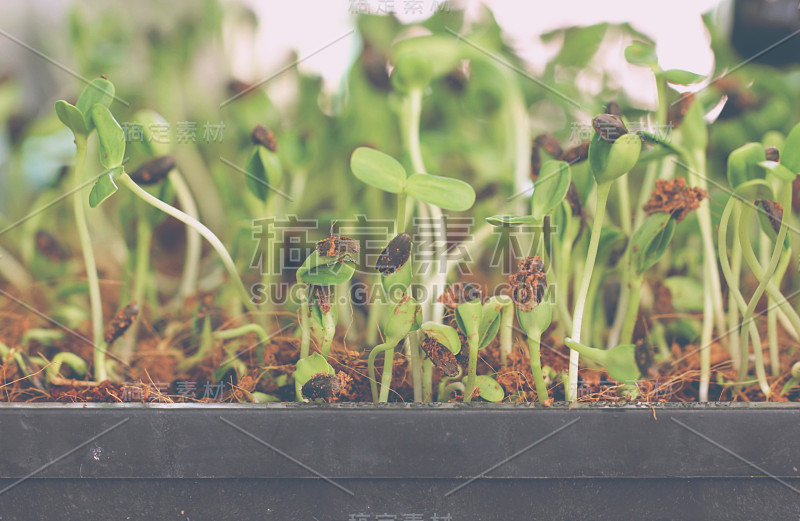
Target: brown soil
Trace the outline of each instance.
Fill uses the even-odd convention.
[[[655,180],[656,187],[648,201],[643,208],[648,215],[658,212],[670,213],[676,221],[679,224],[686,216],[691,211],[698,208],[703,199],[707,198],[708,194],[704,190],[686,186],[686,178],[678,177],[670,180]]]
[[[87,378],[77,380],[64,368],[58,385],[48,382],[43,369],[25,376],[12,356],[0,361],[0,400],[19,402],[250,402],[253,392],[267,393],[285,401],[293,401],[296,393],[291,378],[299,353],[299,338],[292,336],[274,336],[263,348],[263,360],[258,360],[253,349],[246,349],[259,341],[255,335],[216,343],[205,358],[185,369],[181,369],[183,361],[197,352],[203,320],[208,316],[214,329],[234,327],[250,319],[246,317],[231,318],[220,310],[213,295],[202,295],[187,301],[180,314],[168,318],[167,323],[150,324],[148,309],[140,315],[140,341],[129,364],[116,363],[120,381],[95,384]],[[697,345],[682,346],[675,343],[670,346],[669,360],[653,365],[648,378],[638,382],[640,401],[697,401],[700,370],[700,351]],[[91,337],[90,323],[80,324],[74,334],[66,334],[51,345],[21,345],[22,334],[28,329],[54,326],[35,313],[7,299],[0,313],[0,341],[30,357],[41,356],[50,361],[57,352],[72,352],[88,361],[92,361],[92,346],[82,338]],[[531,402],[537,400],[526,342],[523,336],[517,335],[505,367],[501,367],[499,345],[497,339],[479,353],[477,373],[494,375],[506,392],[506,402]],[[342,330],[337,336],[331,354],[331,363],[338,376],[339,391],[326,399],[332,401],[371,401],[370,379],[367,370],[367,351],[347,349]],[[727,401],[765,401],[756,384],[734,391],[737,374],[725,349],[718,342],[711,345],[712,374],[710,392],[712,399]],[[622,400],[621,387],[596,368],[585,367],[580,370],[580,401]],[[789,369],[796,360],[797,343],[779,327],[782,375],[767,378],[774,392],[770,401],[800,401],[800,388],[782,396],[776,395],[789,378]],[[389,401],[408,402],[413,400],[411,371],[402,349],[398,346],[392,361],[394,370]],[[542,336],[541,363],[558,374],[568,369],[569,351],[550,329]],[[646,331],[655,320],[667,324],[677,317],[667,290],[654,284],[657,298],[652,314],[643,313],[638,321]],[[237,381],[213,382],[214,371],[237,352],[248,371]],[[118,305],[118,285],[105,283],[103,289],[107,316],[111,316]],[[17,297],[35,309],[47,309],[48,301],[41,293]],[[462,300],[471,286],[453,285],[449,294],[449,305]],[[550,382],[550,399],[564,400],[563,386],[556,376]],[[454,358],[465,374],[468,361],[468,348],[462,338],[462,352]],[[758,320],[768,361],[766,320]],[[434,371],[434,390],[445,373],[437,367]],[[384,360],[380,356],[376,361],[376,376],[380,377]],[[439,363],[450,375],[454,367]],[[454,324],[451,310],[444,321]],[[283,324],[290,325],[289,317],[279,316]],[[754,286],[758,281],[747,279],[746,286]],[[116,344],[109,352],[118,353]],[[457,392],[452,400],[461,400]],[[312,351],[318,349],[312,340]]]

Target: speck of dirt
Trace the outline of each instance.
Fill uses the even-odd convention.
[[[512,299],[521,311],[530,311],[541,302],[547,285],[544,266],[542,259],[538,256],[526,257],[520,260],[517,272],[509,276],[509,280],[512,292]]]
[[[649,199],[643,208],[648,215],[659,212],[669,213],[679,223],[692,211],[698,208],[703,199],[708,198],[708,194],[704,190],[687,186],[685,178],[678,177],[670,180],[655,180],[656,186]]]

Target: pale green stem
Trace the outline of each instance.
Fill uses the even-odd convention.
[[[753,315],[758,301],[764,293],[767,285],[774,274],[780,261],[787,232],[786,219],[782,219],[777,238],[769,264],[754,293],[743,316],[745,322],[753,321]],[[753,210],[748,206],[742,210],[740,227],[739,231],[746,262],[758,265],[757,259],[754,254],[747,225]],[[753,343],[756,365],[756,374],[762,391],[766,397],[770,397],[771,391],[766,376],[764,365],[762,345]],[[781,203],[784,208],[791,208],[791,184],[782,187],[781,196]]]
[[[394,344],[387,342],[377,346],[371,350],[368,359],[368,374],[373,402],[378,403],[380,398],[374,366],[375,360],[378,354],[385,353],[384,358],[384,374],[387,363],[390,367],[389,372],[391,375],[391,368],[393,364],[394,348]],[[388,396],[388,389],[387,391],[387,398]]]
[[[136,184],[127,174],[123,173],[118,180],[136,195],[149,204],[161,210],[187,225],[191,226],[206,239],[215,250],[221,259],[224,266],[233,280],[248,310],[254,313],[258,311],[238,274],[235,264],[222,243],[211,230],[196,219],[153,196]]]
[[[259,337],[259,342],[256,347],[256,359],[258,364],[262,364],[264,361],[264,350],[269,339],[269,336],[263,327],[254,323],[250,323],[234,328],[214,332],[213,337],[220,340],[226,340],[240,337],[249,334],[255,334]]]
[[[537,401],[544,402],[549,399],[548,390],[543,377],[541,363],[540,351],[541,331],[528,330],[528,342],[529,348],[531,369],[537,393]]]
[[[201,237],[197,230],[190,225],[186,225],[186,243],[185,260],[179,290],[179,295],[185,298],[195,293],[199,272],[199,267],[202,251]],[[175,192],[177,200],[184,212],[195,219],[199,219],[199,212],[193,196],[189,187],[184,178],[176,168],[169,173],[169,180]]]
[[[724,331],[725,323],[720,278],[716,265],[716,253],[714,247],[710,208],[709,204],[701,204],[696,211],[701,233],[703,247],[704,291],[710,291],[713,305],[710,319],[714,321],[718,331]],[[708,191],[707,183],[705,150],[694,151],[694,160],[689,164],[695,168],[688,168],[689,184]],[[720,338],[720,344],[727,345],[726,339]]]
[[[735,300],[734,292],[729,289],[728,302],[728,331],[730,338],[728,349],[729,354],[733,362],[734,369],[738,370],[740,363],[740,345],[741,339],[739,331],[739,309]],[[734,240],[731,253],[731,275],[730,279],[735,282],[737,288],[741,278],[742,256],[741,246],[738,240]],[[724,248],[720,250],[720,262],[722,263]],[[730,289],[731,283],[726,275],[726,282]],[[726,244],[726,241],[721,244]]]
[[[736,197],[730,197],[724,209],[720,220],[717,245],[719,254],[720,265],[729,288],[729,295],[734,299],[737,316],[739,311],[743,312],[748,307],[739,288],[739,279],[734,274],[729,263],[727,252],[727,232],[731,214],[734,213],[734,244],[739,244],[738,229],[740,218],[740,209],[741,205]],[[736,330],[740,327],[748,327],[739,338],[739,353],[737,353],[738,380],[743,381],[747,373],[748,365],[748,331],[755,344],[760,345],[760,336],[754,321],[747,323],[743,321],[734,325],[732,329]],[[701,364],[703,360],[702,350],[710,349],[709,345],[701,344]]]
[[[620,337],[619,343],[626,344],[632,343],[633,335],[637,321],[640,304],[641,294],[643,283],[643,273],[638,273],[632,266],[628,276],[629,292],[629,297]]]
[[[371,285],[370,290],[371,298],[367,318],[367,324],[366,341],[367,345],[376,345],[379,331],[379,324],[384,304],[383,303],[384,296],[383,287],[380,281],[381,274],[376,276],[376,282]]]
[[[333,344],[336,328],[336,324],[333,317],[333,313],[329,311],[328,313],[322,313],[323,337],[321,340],[321,353],[327,360],[328,358]]]
[[[432,385],[433,375],[433,369],[434,365],[431,361],[426,359],[423,363],[422,387],[423,401],[428,402],[432,401],[433,383]]]
[[[427,173],[422,156],[420,144],[420,122],[423,92],[418,87],[409,92],[406,102],[406,110],[401,119],[404,126],[405,146],[409,154],[414,173]],[[433,264],[434,272],[425,284],[434,295],[443,292],[446,282],[447,261],[445,257],[440,257],[438,249]],[[416,354],[412,351],[411,355],[413,387],[416,401],[418,392],[421,399],[422,387],[426,385],[432,387],[432,382],[425,384],[419,381],[423,376],[421,365],[421,358],[417,341]],[[444,229],[441,209],[433,205],[429,205],[428,209],[431,217],[432,231],[437,240],[446,240],[446,233]],[[443,304],[431,298],[429,302],[423,303],[423,307],[429,309],[428,315],[432,321],[440,322],[444,312]],[[405,194],[399,194],[397,211],[396,226],[398,230],[404,230],[406,221],[406,209],[407,203]],[[432,379],[432,372],[428,373]]]
[[[300,316],[301,338],[299,360],[303,359],[309,356],[310,348],[310,328],[308,308],[308,296],[306,290],[302,288],[300,298],[300,306],[299,310]],[[303,402],[302,387],[296,379],[295,381],[296,397],[298,402]]]
[[[0,245],[0,275],[10,284],[20,292],[26,292],[30,287],[32,283],[32,279],[26,268],[18,261],[4,248]]]
[[[781,375],[779,351],[777,322],[778,316],[776,303],[774,298],[770,296],[768,299],[768,309],[767,313],[768,323],[768,333],[770,352],[770,361],[771,373],[775,378]],[[784,249],[780,263],[773,277],[771,282],[779,284],[785,274],[791,259],[791,249]]]
[[[467,381],[465,388],[465,393],[463,399],[464,403],[470,403],[472,398],[476,383],[477,360],[480,340],[477,334],[473,334],[468,337],[469,353],[469,357]]]
[[[513,326],[515,307],[511,304],[506,304],[501,310],[501,319],[499,335],[500,337],[500,347],[501,367],[506,367],[507,363],[507,357],[511,354],[513,337]]]
[[[589,247],[581,278],[580,286],[575,303],[573,318],[572,338],[575,343],[580,343],[583,315],[588,291],[600,239],[608,196],[612,183],[606,182],[597,185],[596,204],[595,216],[593,221]],[[573,349],[570,353],[570,358],[568,380],[567,401],[575,402],[577,398],[579,352]]]
[[[420,344],[416,331],[406,336],[405,343],[405,347],[410,356],[410,363],[412,371],[412,382],[414,398],[414,402],[421,402],[423,398],[422,372],[422,360],[420,352]]]
[[[151,249],[152,229],[150,222],[145,214],[143,201],[136,200],[135,204],[137,212],[137,235],[134,283],[132,301],[143,307],[145,299],[145,295],[149,278],[150,253]],[[119,355],[120,359],[127,363],[131,358],[136,346],[140,321],[136,320],[131,325],[125,335]]]
[[[103,314],[99,281],[93,248],[86,218],[86,209],[89,201],[84,197],[84,191],[80,189],[84,181],[83,171],[86,157],[87,141],[86,136],[75,136],[77,151],[76,162],[73,169],[75,192],[73,199],[73,206],[78,234],[82,252],[89,289],[94,349],[94,376],[96,381],[100,382],[107,379],[106,360],[106,347],[104,339]]]

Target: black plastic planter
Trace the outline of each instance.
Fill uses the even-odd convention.
[[[0,406],[0,520],[242,520],[246,519],[427,521],[500,520],[796,520],[800,514],[800,407],[780,404],[646,405],[553,407],[478,405],[266,405],[111,405],[7,404]]]

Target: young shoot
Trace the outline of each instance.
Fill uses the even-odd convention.
[[[541,257],[525,257],[520,261],[517,272],[509,277],[512,291],[512,297],[517,313],[518,321],[527,334],[529,349],[531,369],[536,389],[538,401],[546,403],[549,399],[548,390],[543,378],[540,351],[541,334],[549,327],[552,320],[552,304],[547,299],[547,284],[544,267]]]
[[[594,133],[589,150],[589,162],[597,187],[595,217],[593,222],[588,252],[575,301],[573,317],[572,337],[576,343],[580,341],[583,316],[602,229],[609,192],[614,181],[624,175],[634,167],[638,159],[641,148],[641,139],[635,134],[629,133],[621,119],[616,116],[601,114],[593,120]],[[566,394],[568,401],[576,401],[577,394],[578,365],[580,353],[573,349],[570,354],[570,360],[568,380],[569,384]]]

